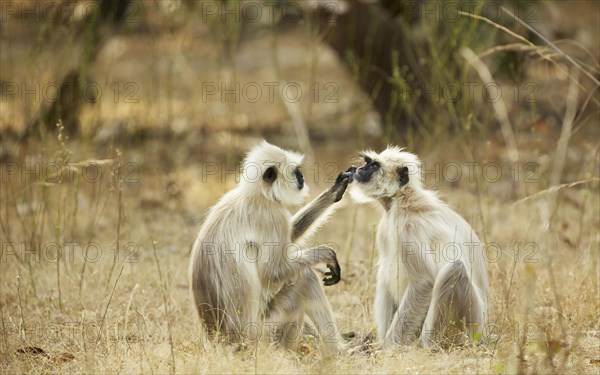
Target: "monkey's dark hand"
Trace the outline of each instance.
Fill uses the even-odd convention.
[[[326,277],[322,279],[325,286],[331,286],[336,284],[340,281],[341,277],[341,269],[337,260],[337,258],[334,254],[333,263],[327,263],[326,265],[330,272],[325,272],[324,274]]]
[[[356,166],[351,166],[350,168],[343,172],[338,175],[334,184],[331,189],[334,196],[334,202],[337,202],[341,200],[347,188],[348,184],[353,181],[353,176],[356,170]]]

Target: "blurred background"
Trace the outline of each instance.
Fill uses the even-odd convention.
[[[208,364],[192,332],[200,331],[188,301],[186,272],[190,246],[208,208],[236,183],[243,154],[261,139],[307,154],[304,173],[313,197],[357,160],[358,150],[395,144],[419,155],[424,163],[426,186],[436,190],[471,223],[484,241],[497,244],[501,255],[490,264],[492,317],[501,337],[488,352],[464,352],[431,362],[420,371],[536,372],[590,372],[598,364],[597,345],[599,210],[600,5],[597,1],[271,0],[159,1],[113,0],[81,1],[4,1],[0,1],[0,126],[2,274],[0,278],[3,366],[12,371],[46,370],[99,371],[192,371]],[[372,326],[371,309],[374,286],[373,233],[380,212],[354,205],[345,197],[338,212],[314,240],[337,244],[346,277],[338,289],[327,289],[342,329],[366,334]],[[211,364],[210,371],[318,371],[313,360],[288,358],[249,368],[237,355],[218,352],[229,360]],[[377,362],[346,360],[332,371],[409,371],[411,362]],[[81,336],[57,341],[31,327],[61,327],[74,322]],[[99,331],[120,328],[120,333],[89,341],[84,337],[89,321]],[[120,349],[135,342],[134,357]],[[126,330],[134,323],[143,322],[145,329]],[[428,353],[416,352],[415,363]]]

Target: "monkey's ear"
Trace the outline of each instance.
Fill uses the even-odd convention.
[[[268,183],[271,184],[276,180],[277,176],[277,171],[275,167],[273,166],[272,166],[268,168],[263,175],[263,180]]]
[[[408,167],[404,166],[405,167],[399,167],[397,170],[398,175],[398,179],[400,187],[401,187],[407,184],[409,181]]]

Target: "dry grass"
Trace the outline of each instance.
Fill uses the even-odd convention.
[[[446,197],[501,253],[490,253],[489,271],[491,288],[491,323],[497,339],[481,347],[458,348],[447,352],[430,352],[415,348],[403,348],[394,353],[340,357],[330,364],[321,362],[314,346],[298,354],[264,346],[239,353],[232,347],[203,343],[195,313],[190,304],[187,275],[188,250],[206,203],[197,203],[194,185],[201,185],[207,203],[215,200],[224,188],[218,180],[202,184],[188,170],[179,173],[193,177],[178,179],[183,196],[169,197],[166,177],[145,171],[139,173],[139,183],[124,185],[121,203],[108,177],[92,186],[87,182],[29,186],[19,195],[14,186],[3,189],[2,318],[2,343],[3,367],[10,372],[50,371],[65,372],[228,372],[288,373],[325,371],[342,373],[389,372],[473,372],[482,373],[523,371],[588,373],[595,371],[591,363],[597,359],[598,321],[598,188],[583,187],[566,190],[549,228],[542,227],[547,220],[542,209],[549,199],[543,195],[513,206],[491,194],[460,190],[445,191]],[[354,206],[348,199],[315,241],[337,243],[343,267],[343,282],[326,289],[342,330],[366,334],[372,327],[372,307],[374,291],[374,269],[373,226],[379,214],[376,210]],[[90,251],[84,273],[83,248],[90,238],[102,252],[97,256]],[[41,347],[48,356],[17,353],[25,347]],[[119,253],[114,249],[121,223]],[[63,244],[58,262],[55,244]]]
[[[568,117],[568,132],[519,102],[505,100],[515,135],[520,162],[515,169],[500,133],[487,129],[479,131],[466,125],[450,138],[444,129],[429,136],[393,139],[420,155],[429,171],[425,185],[439,190],[488,244],[492,338],[484,345],[434,352],[411,346],[388,352],[323,359],[307,337],[300,353],[262,345],[243,350],[205,341],[188,293],[187,269],[190,247],[207,208],[235,183],[235,164],[250,143],[263,136],[283,146],[298,148],[298,126],[308,126],[316,163],[304,167],[313,196],[330,184],[337,171],[347,168],[358,149],[385,145],[380,129],[367,122],[374,115],[335,56],[300,30],[279,34],[274,50],[269,37],[252,38],[237,50],[237,69],[223,68],[218,45],[204,25],[176,21],[181,27],[160,35],[133,34],[114,39],[101,52],[94,74],[98,79],[139,84],[139,103],[115,102],[111,92],[83,111],[84,138],[71,140],[52,130],[44,139],[17,143],[3,136],[0,223],[0,371],[10,373],[474,373],[598,373],[600,329],[599,267],[600,235],[599,152],[596,95],[588,106],[594,107],[591,117]],[[380,214],[378,209],[354,205],[346,196],[339,210],[312,241],[336,243],[342,267],[343,282],[326,289],[342,332],[353,331],[364,337],[373,327],[372,308],[375,284],[374,226]],[[293,119],[281,101],[229,104],[214,100],[204,103],[197,86],[202,82],[269,82],[279,80],[299,82],[306,89],[312,81],[337,83],[339,103],[324,103],[305,96],[293,111],[305,117]],[[17,82],[46,82],[67,67],[71,50],[59,55],[51,67],[46,66],[54,43],[34,57],[8,32],[3,62],[29,55],[33,76],[25,69],[2,64],[2,78]],[[566,113],[568,79],[535,61],[526,66],[528,77],[550,93],[539,100]],[[0,124],[3,130],[20,127],[38,109],[13,97],[2,105]],[[123,135],[141,128],[172,129],[175,135],[167,140],[119,141]],[[490,103],[473,102],[472,106],[493,114]],[[156,22],[156,13],[148,12],[146,23]],[[140,69],[139,57],[152,62]],[[495,165],[501,168],[501,177],[495,180]],[[41,169],[26,175],[37,162]],[[555,166],[564,171],[556,178]]]
[[[344,356],[324,363],[310,342],[300,354],[262,346],[238,353],[234,347],[211,345],[201,339],[201,330],[188,295],[187,267],[190,245],[205,209],[233,182],[232,175],[225,184],[215,179],[203,183],[197,165],[172,171],[170,177],[147,168],[136,171],[137,183],[123,183],[119,191],[106,166],[103,181],[92,184],[81,178],[56,184],[3,184],[2,238],[2,367],[9,372],[217,372],[297,373],[308,372],[364,373],[368,372],[443,373],[554,372],[589,373],[596,371],[598,335],[598,234],[599,200],[597,182],[567,189],[557,201],[559,205],[548,229],[544,208],[556,196],[543,193],[513,205],[488,191],[476,192],[474,187],[444,190],[444,195],[490,243],[495,243],[488,267],[492,291],[490,297],[492,329],[496,339],[480,347],[457,348],[447,352],[429,352],[415,347],[371,355]],[[354,331],[364,336],[373,326],[371,313],[374,293],[374,227],[379,211],[353,205],[346,196],[339,211],[313,241],[337,243],[343,270],[343,282],[327,289],[341,332]],[[83,244],[95,242],[101,253],[89,249],[85,269]],[[18,353],[29,346],[42,348],[46,355]],[[594,157],[584,170],[596,169]],[[58,261],[55,243],[63,245]],[[320,190],[311,182],[314,194]],[[341,166],[342,160],[330,160]],[[114,245],[120,237],[119,250]]]

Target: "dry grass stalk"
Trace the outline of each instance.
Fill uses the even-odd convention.
[[[516,138],[511,125],[506,107],[502,99],[501,98],[493,101],[493,107],[500,125],[501,131],[508,150],[508,157],[512,163],[517,163],[519,160],[519,155]],[[491,87],[498,87],[486,65],[483,63],[471,49],[465,47],[461,50],[461,54],[469,64],[475,68],[487,89],[491,97],[493,97],[493,93]]]

